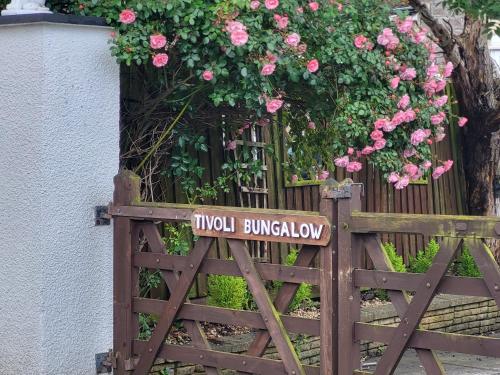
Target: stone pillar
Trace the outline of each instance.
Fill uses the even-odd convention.
[[[0,17],[0,310],[0,371],[1,375],[20,374],[88,375],[96,373],[95,355],[112,348],[112,226],[95,226],[94,211],[96,206],[106,205],[112,200],[114,175],[118,172],[119,150],[119,68],[110,52],[108,42],[110,29],[99,19],[47,14]]]

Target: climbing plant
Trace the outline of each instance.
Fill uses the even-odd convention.
[[[330,0],[309,1],[301,0],[172,0],[167,2],[127,0],[85,0],[68,4],[73,13],[101,16],[116,28],[111,37],[112,52],[122,64],[151,66],[159,71],[157,82],[169,95],[171,104],[179,114],[166,129],[173,129],[179,118],[197,110],[192,101],[204,100],[211,105],[243,114],[241,122],[229,124],[226,148],[235,148],[235,141],[249,122],[264,126],[280,109],[287,114],[287,132],[290,142],[288,171],[295,181],[306,175],[326,178],[335,167],[344,168],[349,172],[360,171],[364,157],[377,167],[398,190],[427,174],[437,179],[452,167],[453,160],[441,160],[431,154],[430,145],[443,139],[448,118],[446,111],[448,100],[443,91],[453,69],[452,63],[437,65],[435,44],[427,35],[427,30],[415,24],[412,18],[402,13],[393,14],[387,3],[376,0],[360,0],[349,2]],[[468,119],[460,118],[457,123],[463,127]]]

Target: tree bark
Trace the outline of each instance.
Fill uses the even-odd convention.
[[[469,121],[463,132],[463,154],[467,196],[467,205],[468,213],[472,215],[495,215],[494,179],[500,160],[500,88],[498,72],[490,53],[482,22],[464,15],[464,29],[461,35],[455,35],[454,30],[432,15],[422,0],[410,0],[410,4],[421,14],[423,20],[431,30],[434,35],[446,58],[454,64],[455,70],[452,78],[456,93],[461,115],[467,117]]]

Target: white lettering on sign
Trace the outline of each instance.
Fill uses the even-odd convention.
[[[247,235],[290,237],[290,238],[319,240],[323,234],[324,224],[302,223],[260,219],[251,219],[245,218],[243,221],[243,233]],[[231,233],[236,233],[235,217],[218,216],[199,214],[195,214],[195,229]]]

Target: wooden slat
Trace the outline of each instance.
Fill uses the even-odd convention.
[[[159,357],[166,360],[205,365],[241,371],[249,371],[254,374],[259,375],[291,375],[285,368],[284,363],[280,361],[224,352],[220,352],[209,350],[204,350],[193,348],[188,346],[172,345],[166,344],[159,353]],[[148,342],[134,340],[134,348],[138,354],[148,348]],[[305,375],[324,375],[319,373],[319,367],[304,365]]]
[[[255,263],[255,266],[261,276],[264,280],[275,280],[293,283],[307,283],[313,285],[319,285],[319,281],[320,273],[319,269],[306,267],[288,266],[277,264]],[[187,266],[188,262],[185,256],[170,255],[164,254],[140,253],[134,255],[132,264],[136,267],[144,267],[154,269],[161,269],[177,271],[182,271]],[[200,271],[201,273],[218,275],[243,276],[236,262],[231,260],[207,259],[203,261]]]
[[[177,283],[178,287],[173,292],[160,318],[148,343],[148,348],[142,352],[137,365],[134,371],[134,375],[142,375],[149,372],[158,352],[161,348],[168,333],[178,313],[180,307],[184,302],[195,279],[197,273],[202,262],[209,250],[213,240],[212,238],[205,238],[203,237],[199,239],[188,257],[189,266],[184,269]]]
[[[408,344],[409,347],[417,349],[425,349],[483,356],[500,357],[500,339],[491,337],[466,335],[423,330],[418,329],[413,334]],[[387,344],[396,333],[398,328],[358,322],[355,325],[355,335],[357,340],[364,340]]]
[[[401,290],[411,292],[417,291],[418,287],[425,277],[425,275],[421,274],[403,273],[383,271],[365,270],[358,269],[354,271],[354,281],[357,288],[368,288],[394,290]],[[491,296],[489,291],[482,279],[465,277],[445,276],[441,282],[437,293],[469,296],[486,297]]]
[[[424,282],[418,288],[414,297],[409,304],[405,314],[401,318],[401,322],[394,333],[383,355],[377,365],[375,375],[392,375],[402,356],[412,335],[420,323],[438,288],[439,283],[447,271],[462,240],[446,238],[440,250],[436,255],[431,266],[425,276]]]
[[[270,335],[283,362],[285,368],[289,374],[306,375],[298,357],[276,309],[271,301],[263,283],[243,241],[235,240],[230,239],[228,243],[235,259],[247,282],[248,287],[256,303],[263,318]]]
[[[185,303],[179,312],[178,319],[209,322],[211,323],[226,324],[265,330],[266,326],[261,315],[257,312],[230,309],[191,303]],[[320,323],[319,319],[309,319],[284,315],[280,315],[284,325],[287,330],[294,333],[316,336],[320,336]],[[159,315],[163,310],[167,302],[162,300],[139,298],[133,299],[133,311],[138,312]]]
[[[274,300],[274,305],[277,311],[282,314],[287,312],[290,304],[293,300],[301,284],[285,283],[280,288]],[[257,333],[255,338],[247,351],[247,355],[256,356],[263,356],[271,340],[271,336],[267,330],[262,330]],[[300,251],[294,264],[297,266],[307,266],[312,263],[319,249],[318,247],[304,246]],[[291,331],[287,326],[282,315],[283,322],[287,330]],[[318,335],[319,337],[319,324],[316,326]]]
[[[468,236],[473,237],[500,239],[500,217],[457,216],[449,215],[427,215],[405,214],[371,213],[354,212],[351,214],[350,227],[351,231],[358,233],[389,233],[387,232],[422,234],[427,236],[464,238]],[[457,223],[460,228],[464,223],[467,227],[466,231],[457,230]]]

